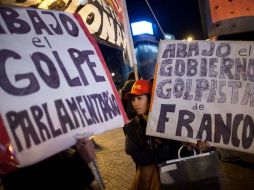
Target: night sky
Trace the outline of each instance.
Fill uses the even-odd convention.
[[[174,35],[176,39],[181,40],[185,38],[189,35],[192,35],[195,40],[201,40],[205,39],[205,35],[203,34],[201,22],[201,18],[199,10],[198,0],[148,0],[149,3],[153,10],[153,11],[157,18],[164,32]],[[145,20],[151,21],[156,24],[152,14],[145,0],[126,0],[127,8],[129,16],[130,22],[134,22],[138,21]]]
[[[171,34],[175,36],[176,40],[182,40],[188,36],[192,34],[194,40],[205,40],[207,34],[203,33],[201,21],[201,17],[199,7],[198,0],[148,0],[148,1],[154,12],[164,32]],[[117,73],[117,75],[113,77],[116,87],[118,88],[122,86],[123,82],[126,78],[125,74],[129,71],[125,71],[122,56],[122,52],[114,48],[110,48],[106,46],[100,44],[101,51],[102,51],[107,64],[110,71]],[[152,21],[156,25],[156,21],[155,21],[151,12],[145,0],[126,0],[127,8],[130,22],[134,22],[143,20]],[[219,36],[218,40],[254,40],[254,31],[245,33]],[[158,25],[156,30],[161,34]]]

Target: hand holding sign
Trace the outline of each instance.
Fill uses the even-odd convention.
[[[87,163],[91,162],[91,161],[95,160],[96,156],[95,153],[94,145],[93,144],[90,140],[86,138],[81,138],[83,139],[78,139],[77,143],[76,144],[76,148],[80,155],[86,162]]]
[[[90,139],[87,137],[82,137],[80,136],[81,138],[77,140],[76,147],[76,148],[80,155],[86,162],[91,170],[95,178],[95,179],[91,185],[95,190],[102,190],[106,187],[105,186],[96,163],[96,156],[94,146]],[[77,139],[77,134],[76,137]]]
[[[194,143],[188,143],[186,144],[187,148],[189,151],[193,149],[193,148],[199,151],[200,153],[208,151],[211,147],[211,146],[208,142],[200,140],[198,140],[196,144]]]

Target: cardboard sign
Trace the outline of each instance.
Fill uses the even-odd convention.
[[[6,7],[0,7],[0,97],[0,117],[0,155],[7,155],[8,151],[13,151],[15,158],[21,166],[29,165],[46,158],[75,144],[77,135],[97,134],[115,128],[123,126],[126,118],[117,92],[105,63],[96,43],[87,30],[80,16],[61,12],[33,9],[22,9]],[[4,158],[0,157],[2,164]]]
[[[195,41],[191,42],[177,41],[161,41],[159,49],[157,69],[154,82],[153,97],[148,120],[147,133],[149,135],[189,142],[194,142],[198,139],[209,141],[212,145],[225,148],[254,153],[254,145],[253,141],[254,137],[254,42],[212,41]]]

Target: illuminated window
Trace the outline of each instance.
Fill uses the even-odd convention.
[[[144,34],[149,34],[153,35],[154,34],[153,30],[152,23],[145,21],[141,21],[139,22],[131,23],[131,25],[133,36]]]

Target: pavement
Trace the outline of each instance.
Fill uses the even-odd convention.
[[[96,136],[94,139],[96,143],[100,146],[100,150],[97,150],[96,154],[97,158],[97,163],[102,177],[107,190],[128,190],[130,186],[133,177],[135,173],[135,166],[133,162],[130,157],[125,153],[124,149],[125,137],[122,128],[118,128],[104,133]],[[219,161],[219,166],[220,186],[221,190],[254,190],[254,154],[249,154],[238,152],[237,151],[237,155],[242,159],[229,162]],[[203,188],[206,189],[206,187]]]
[[[104,182],[106,190],[129,190],[132,179],[135,173],[135,166],[133,162],[130,157],[126,154],[124,150],[125,138],[122,128],[118,128],[104,133],[99,135],[95,136],[94,140],[99,146],[96,152],[97,164]],[[237,160],[233,162],[229,162],[219,161],[219,168],[220,184],[221,190],[254,190],[254,154],[249,154],[237,152],[237,156],[239,156],[242,160]],[[3,189],[0,184],[0,190],[4,190]],[[204,189],[208,189],[205,186]]]
[[[102,148],[96,151],[97,163],[99,169],[105,185],[107,190],[128,190],[130,186],[133,177],[135,173],[135,167],[134,163],[131,159],[131,157],[126,154],[124,149],[125,139],[124,133],[122,128],[118,128],[104,133],[96,136],[94,139],[97,144]]]

